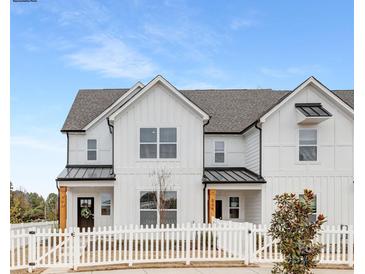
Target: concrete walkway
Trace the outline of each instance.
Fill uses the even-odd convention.
[[[233,267],[229,268],[223,267],[217,268],[169,268],[137,269],[122,269],[118,270],[98,271],[94,271],[78,272],[84,274],[142,274],[193,274],[252,274],[271,274],[271,267]],[[331,269],[318,269],[314,270],[314,274],[352,274],[355,272],[353,270]],[[58,274],[71,273],[64,269],[47,269],[41,274]]]

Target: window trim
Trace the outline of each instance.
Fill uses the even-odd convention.
[[[214,165],[225,165],[226,163],[226,144],[224,140],[221,140],[217,139],[219,140],[214,140],[213,145],[213,159],[214,157],[213,161]],[[222,153],[222,151],[218,152],[220,151],[217,152],[216,148],[216,143],[218,142],[222,142],[223,144],[223,149],[224,161],[222,162],[216,162],[215,158],[216,154],[217,153]]]
[[[297,133],[297,147],[296,160],[297,164],[320,164],[319,159],[319,146],[318,142],[319,138],[318,139],[319,133],[319,132],[318,128],[311,127],[308,127],[304,128],[298,128]],[[300,131],[302,130],[315,130],[316,132],[316,145],[300,145]],[[307,161],[300,160],[300,147],[304,147],[302,146],[314,146],[317,148],[316,159],[317,160]]]
[[[98,143],[97,138],[87,138],[86,143],[86,160],[89,161],[97,161],[98,159]],[[88,145],[89,141],[90,140],[95,140],[96,144],[96,148],[94,149],[89,149]],[[95,160],[89,159],[88,154],[89,151],[95,151],[96,153],[96,155]]]
[[[138,162],[157,162],[155,161],[164,162],[179,162],[180,160],[180,130],[179,126],[173,125],[166,125],[162,124],[162,125],[155,126],[142,125],[137,127],[137,148],[138,154],[136,160]],[[142,128],[156,128],[157,130],[157,157],[155,158],[141,158],[141,144],[156,144],[154,143],[141,143],[140,140],[140,129]],[[172,142],[166,142],[160,143],[160,128],[176,128],[176,143]],[[160,158],[160,144],[176,144],[176,158]]]
[[[236,220],[240,219],[240,207],[241,203],[240,198],[239,196],[229,196],[228,199],[228,218],[231,220]],[[239,203],[238,207],[231,207],[230,202],[231,198],[238,198],[238,203]],[[236,218],[231,218],[230,213],[230,209],[238,209],[238,217]]]
[[[156,211],[157,213],[157,223],[160,227],[160,219],[159,206],[160,208],[159,201],[159,192],[157,192],[157,205],[156,209],[141,209],[140,202],[141,195],[140,197],[141,192],[152,192],[157,190],[149,189],[137,189],[137,198],[138,196],[137,202],[138,206],[135,208],[138,208],[138,220],[140,225],[141,217],[141,211]],[[174,188],[175,189],[169,189],[165,191],[171,191],[176,192],[176,200],[177,198],[176,205],[176,209],[163,209],[166,211],[176,211],[176,224],[180,223],[180,219],[179,215],[180,209],[179,202],[180,204],[179,194],[179,190]]]

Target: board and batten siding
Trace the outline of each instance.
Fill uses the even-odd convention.
[[[353,116],[345,111],[329,97],[310,84],[293,97],[269,117],[262,125],[263,159],[263,175],[267,182],[263,187],[262,211],[264,224],[270,222],[271,214],[274,209],[273,197],[284,192],[302,193],[305,188],[312,189],[317,195],[317,201],[318,213],[322,213],[328,217],[328,225],[353,224]],[[334,117],[315,125],[302,126],[297,124],[295,103],[321,103]],[[299,128],[317,128],[318,162],[299,162]]]
[[[245,141],[243,135],[232,135],[210,134],[205,134],[205,167],[218,167],[216,166],[224,167],[241,167],[245,166]],[[224,163],[215,163],[215,141],[223,141],[224,143],[225,154],[224,159],[225,159]]]
[[[129,224],[139,224],[139,192],[145,190],[153,190],[155,177],[151,173],[163,169],[171,173],[169,188],[177,191],[178,199],[178,222],[201,222],[203,218],[203,187],[202,183],[203,169],[203,121],[201,117],[164,86],[160,84],[156,84],[115,118],[114,124],[115,152],[115,168],[116,178],[114,190],[114,199],[115,203],[114,220],[116,225]],[[177,159],[139,159],[139,131],[141,127],[177,127]]]
[[[88,129],[85,133],[69,133],[69,165],[112,165],[112,134],[110,133],[108,125],[106,119],[101,119],[101,120]],[[97,160],[87,160],[87,139],[97,139]]]
[[[253,127],[251,129],[247,131],[244,135],[245,141],[245,167],[258,174],[259,174],[260,170],[260,154],[260,136],[259,131],[257,128]]]

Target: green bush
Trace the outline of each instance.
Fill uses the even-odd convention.
[[[317,263],[316,258],[321,251],[322,245],[314,240],[318,235],[322,225],[325,221],[325,217],[320,213],[314,222],[311,222],[310,217],[312,213],[312,206],[315,196],[312,191],[305,189],[303,199],[299,199],[295,194],[289,193],[275,196],[276,209],[272,216],[271,225],[269,229],[269,233],[274,239],[278,240],[278,247],[283,256],[283,261],[275,264],[272,273],[277,274],[305,274],[312,273],[311,269],[315,267]]]

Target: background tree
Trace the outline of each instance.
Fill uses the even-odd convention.
[[[46,203],[46,211],[47,215],[46,216],[48,221],[56,221],[58,218],[58,209],[57,211],[58,205],[58,198],[57,194],[53,193],[50,193],[47,198]]]
[[[37,193],[33,192],[28,193],[26,190],[20,187],[18,190],[14,190],[13,182],[10,182],[10,223],[16,223],[31,222],[48,220],[49,221],[53,221],[57,220],[57,205],[58,199],[57,194],[53,193],[49,194],[46,201],[45,201],[43,197]]]
[[[309,270],[317,265],[316,258],[323,246],[315,240],[318,235],[322,225],[325,221],[325,217],[320,213],[315,222],[311,222],[309,217],[312,213],[312,203],[315,198],[314,193],[310,190],[305,189],[304,192],[304,199],[300,199],[294,194],[285,193],[275,197],[276,209],[272,216],[271,227],[270,225],[269,233],[273,238],[279,240],[278,247],[284,258],[282,262],[276,263],[271,273],[296,274],[304,274],[313,273]]]

